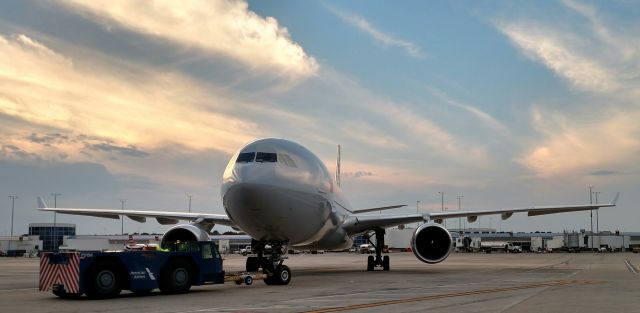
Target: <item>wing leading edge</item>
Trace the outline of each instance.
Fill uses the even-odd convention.
[[[199,223],[209,223],[235,227],[227,215],[221,214],[197,213],[158,211],[130,210],[106,209],[69,208],[53,208],[47,207],[46,203],[38,196],[38,209],[41,211],[55,212],[65,214],[91,216],[105,218],[118,219],[122,216],[126,216],[133,220],[141,223],[146,222],[147,217],[156,219],[162,225],[176,224],[180,221],[195,221]]]
[[[466,218],[470,222],[476,221],[479,216],[492,215],[500,215],[503,220],[507,219],[515,213],[527,213],[528,216],[535,216],[559,213],[592,210],[607,207],[612,207],[616,206],[619,195],[618,192],[612,202],[607,204],[562,205],[552,206],[536,206],[520,208],[496,209],[443,212],[432,212],[420,214],[416,213],[410,214],[397,214],[375,215],[355,214],[349,217],[345,224],[345,229],[351,234],[358,234],[376,228],[386,228],[404,224],[431,220],[439,223],[448,218]]]

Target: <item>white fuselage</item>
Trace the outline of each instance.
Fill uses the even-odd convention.
[[[282,139],[267,138],[254,141],[241,148],[233,155],[224,172],[221,190],[224,207],[230,219],[245,232],[256,240],[268,242],[282,242],[298,248],[307,249],[344,249],[352,246],[352,241],[348,233],[341,226],[349,215],[350,205],[342,196],[338,187],[322,161],[310,151],[297,143]]]

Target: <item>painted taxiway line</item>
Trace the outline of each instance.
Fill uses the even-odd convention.
[[[390,305],[433,300],[468,296],[521,290],[546,287],[581,285],[600,284],[605,282],[599,281],[577,280],[560,280],[554,281],[501,288],[482,289],[462,292],[447,293],[418,297],[408,298],[393,300],[358,304],[336,307],[306,311],[306,313],[314,313],[339,312],[359,309],[363,309]]]
[[[638,274],[638,271],[632,263],[627,259],[625,260],[625,264],[628,270],[634,274]]]
[[[22,288],[18,289],[0,289],[0,292],[4,292],[17,291],[36,291],[39,289],[37,288]]]

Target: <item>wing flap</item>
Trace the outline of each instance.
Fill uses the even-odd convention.
[[[581,207],[577,207],[575,208],[569,208],[554,210],[540,210],[530,211],[526,214],[529,216],[535,216],[551,214],[557,213],[568,212],[572,212],[588,210],[595,209],[591,207],[585,207],[587,208]]]
[[[176,224],[180,221],[179,220],[170,218],[160,217],[155,217],[156,221],[160,224],[163,225],[167,225]]]
[[[365,215],[357,214],[351,215],[344,225],[345,230],[352,235],[358,234],[376,228],[387,228],[399,225],[431,220],[440,224],[444,220],[450,218],[465,218],[470,222],[475,222],[479,216],[492,215],[501,215],[501,219],[508,219],[515,213],[526,213],[530,216],[534,216],[559,213],[592,210],[605,207],[611,207],[615,206],[619,196],[619,192],[610,204],[567,205],[551,206],[539,206],[519,208],[478,210],[438,212],[419,214],[420,213],[408,214]],[[373,210],[379,210],[379,208],[374,208]],[[358,210],[353,213],[360,213]]]
[[[500,214],[503,220],[510,217],[515,213],[527,213],[528,216],[535,216],[560,213],[593,210],[606,207],[611,207],[615,206],[620,193],[618,193],[612,202],[608,204],[595,204],[573,205],[543,206],[519,208],[501,209],[475,210],[442,212],[434,212],[429,214],[431,220],[441,220],[451,218],[466,218],[470,222],[476,221],[479,216],[492,215]]]
[[[142,223],[146,222],[146,217],[136,216],[131,215],[127,215],[128,218],[137,222]]]

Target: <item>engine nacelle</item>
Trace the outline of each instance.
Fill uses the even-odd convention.
[[[181,224],[175,226],[171,228],[163,235],[162,239],[162,243],[169,242],[174,242],[179,241],[183,242],[192,241],[210,241],[209,234],[203,229],[195,224]]]
[[[438,263],[447,258],[451,250],[453,241],[451,236],[448,230],[439,224],[422,224],[414,233],[411,241],[411,245],[414,255],[420,260],[427,263]]]

